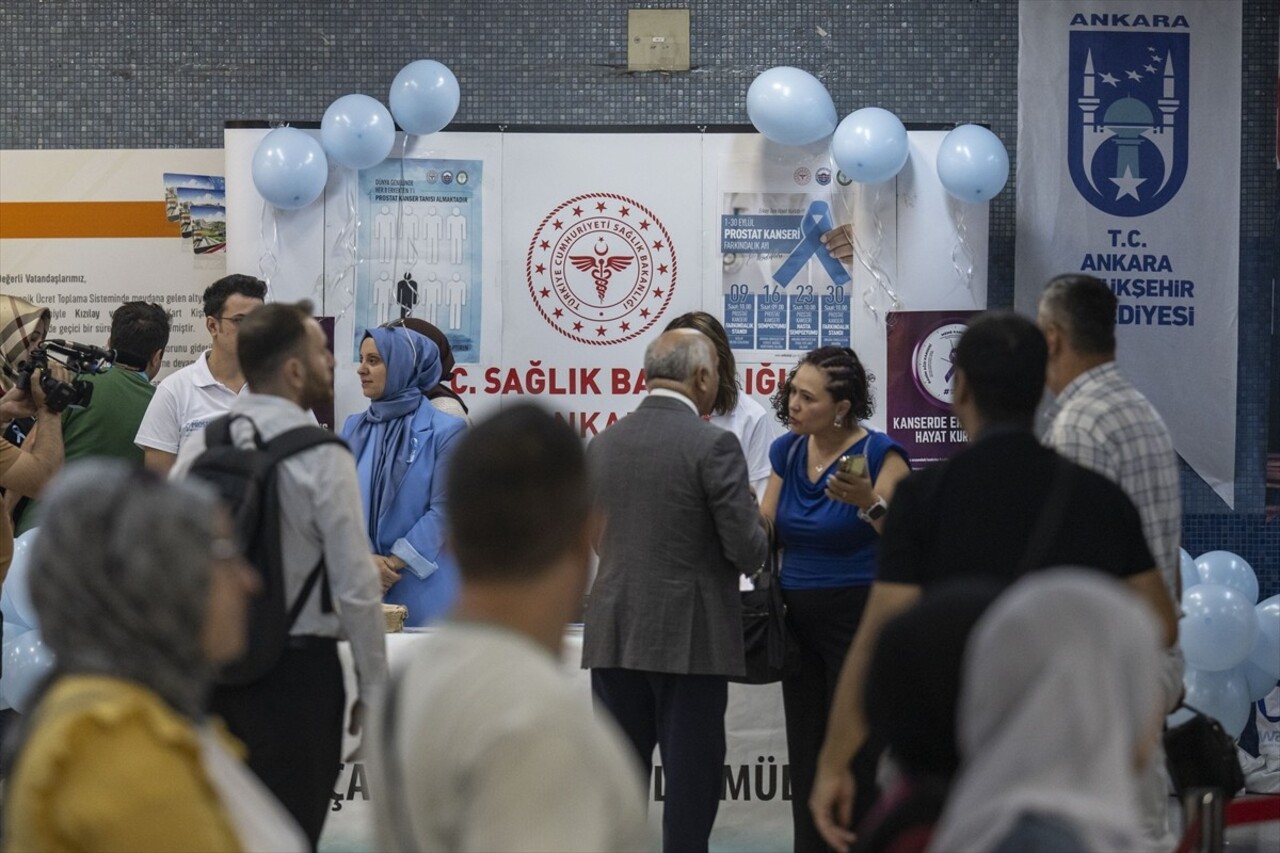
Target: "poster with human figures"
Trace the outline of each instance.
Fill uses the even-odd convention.
[[[481,334],[482,244],[482,160],[406,159],[390,160],[360,173],[358,184],[355,290],[355,350],[365,328],[412,316],[430,323],[445,332],[459,361],[472,360],[479,351]]]

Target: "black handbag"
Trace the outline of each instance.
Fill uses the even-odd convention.
[[[1238,758],[1236,745],[1217,720],[1184,703],[1180,706],[1194,712],[1191,718],[1164,732],[1163,740],[1169,774],[1176,792],[1181,797],[1193,788],[1217,788],[1230,800],[1244,785],[1244,775]]]
[[[766,684],[780,681],[787,669],[788,653],[790,646],[785,618],[785,607],[779,582],[776,555],[771,543],[766,564],[753,577],[754,589],[741,591],[746,674],[742,676],[729,676],[729,681],[747,684]]]

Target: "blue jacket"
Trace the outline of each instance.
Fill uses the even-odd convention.
[[[465,421],[439,411],[424,396],[410,419],[409,451],[395,461],[392,471],[393,499],[383,506],[376,526],[378,541],[369,542],[373,554],[397,556],[407,564],[399,581],[389,589],[384,598],[385,602],[406,605],[410,611],[406,625],[419,627],[444,615],[456,601],[459,585],[456,567],[445,550],[445,470],[453,448],[466,427]],[[369,522],[373,446],[371,442],[358,450],[357,465],[367,529],[375,529]],[[341,435],[348,439],[362,416],[357,414],[347,418]]]

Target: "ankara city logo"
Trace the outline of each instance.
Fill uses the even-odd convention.
[[[561,202],[541,221],[530,243],[526,259],[526,276],[530,294],[542,317],[560,333],[578,342],[595,345],[611,345],[635,338],[651,328],[669,305],[676,282],[676,254],[665,226],[648,208],[631,198],[612,193],[588,193]]]
[[[1070,32],[1068,90],[1068,162],[1072,181],[1083,198],[1100,211],[1117,216],[1141,216],[1159,209],[1175,197],[1185,178],[1188,162],[1188,134],[1190,37],[1189,33],[1093,31]]]

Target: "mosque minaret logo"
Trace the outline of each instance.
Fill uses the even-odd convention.
[[[1187,160],[1187,35],[1160,33],[1072,32],[1068,163],[1076,187],[1090,204],[1107,213],[1123,216],[1138,216],[1157,210],[1175,196],[1185,175]]]

